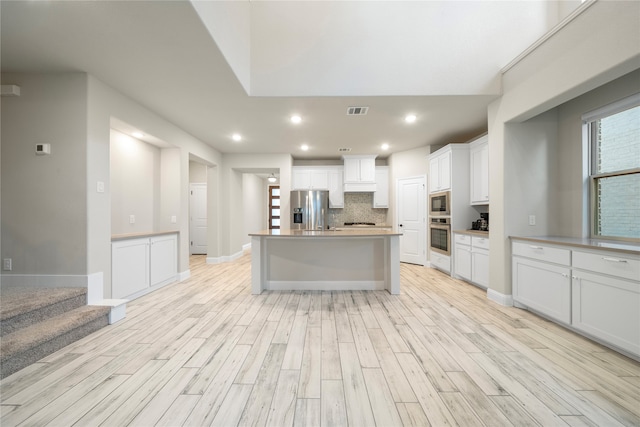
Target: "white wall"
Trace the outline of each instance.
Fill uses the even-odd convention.
[[[539,235],[559,231],[553,224],[556,212],[545,211],[546,221],[533,230],[522,225],[523,209],[515,201],[520,200],[520,192],[529,191],[536,195],[538,180],[532,179],[517,186],[512,183],[518,182],[523,172],[510,164],[522,164],[521,150],[530,139],[534,145],[530,150],[548,149],[558,157],[575,154],[573,149],[566,150],[553,147],[553,140],[567,135],[564,116],[553,121],[554,108],[624,75],[640,68],[640,27],[636,24],[640,11],[640,2],[594,2],[583,14],[582,14],[503,75],[504,95],[489,106],[488,113],[491,203],[490,207],[491,241],[490,264],[490,289],[504,295],[511,295],[511,256],[509,236],[522,233]],[[551,173],[555,170],[556,176],[548,178],[557,181],[574,166],[556,165],[539,164]],[[582,221],[574,206],[562,210],[568,214],[561,222]],[[555,203],[561,196],[561,188],[555,181],[551,188],[557,193],[551,196]],[[570,164],[583,162],[580,156]],[[523,140],[514,143],[512,137]],[[614,25],[601,25],[606,22]]]
[[[224,257],[238,255],[242,250],[242,246],[246,240],[246,236],[244,224],[244,217],[241,213],[243,208],[243,173],[269,173],[273,172],[279,175],[282,208],[284,212],[289,212],[290,206],[291,177],[292,157],[288,154],[224,154],[221,173],[222,188],[220,194],[225,203],[221,206],[222,212],[220,220],[222,225],[220,240],[221,244],[220,255]],[[289,215],[283,215],[281,221],[282,228],[289,228]]]
[[[505,147],[505,175],[510,178],[504,183],[505,189],[504,201],[509,208],[509,214],[505,219],[505,226],[509,231],[509,235],[549,235],[551,227],[554,221],[553,208],[557,196],[556,161],[558,155],[557,126],[557,115],[554,109],[522,123],[507,124],[505,128],[505,138],[509,142]],[[534,215],[536,219],[536,226],[529,226],[529,215]]]
[[[112,129],[110,154],[111,166],[110,171],[111,203],[111,228],[112,234],[119,234],[155,231],[159,212],[158,205],[160,182],[160,149],[156,147]],[[135,223],[130,223],[130,215],[135,215]]]
[[[161,163],[171,171],[158,191],[167,192],[167,205],[158,205],[161,213],[160,222],[156,227],[165,227],[169,214],[177,211],[178,222],[170,227],[180,231],[179,272],[188,271],[188,206],[189,156],[193,155],[213,166],[221,164],[221,156],[217,151],[91,76],[83,73],[62,74],[2,74],[3,84],[18,84],[21,88],[21,97],[2,98],[2,250],[2,258],[13,258],[13,275],[73,275],[81,277],[99,276],[104,285],[104,297],[110,297],[111,241],[110,129],[112,116],[135,126],[142,131],[176,146],[175,151],[161,155]],[[210,189],[212,232],[217,237],[219,196],[218,168],[212,167],[209,175]],[[51,143],[52,154],[48,156],[34,156],[35,143]],[[105,192],[97,192],[97,182],[105,183]],[[6,187],[7,182],[13,183],[14,187]],[[213,247],[220,247],[215,241]]]
[[[244,228],[243,245],[252,242],[247,233],[255,232],[266,229],[266,217],[268,214],[268,207],[267,188],[265,184],[266,180],[262,179],[255,174],[245,173],[243,176],[242,190],[243,200],[243,206],[242,211],[244,218]]]
[[[194,161],[189,161],[189,183],[207,183],[207,165]]]
[[[552,233],[575,237],[585,237],[589,235],[589,220],[586,214],[589,204],[587,182],[584,178],[588,172],[588,154],[582,138],[582,114],[591,111],[624,98],[640,91],[640,70],[636,70],[570,101],[558,107],[558,140],[560,144],[556,165],[558,172],[557,183],[558,191],[554,214],[554,223],[557,228],[551,230]]]
[[[21,97],[2,97],[1,137],[2,141],[2,187],[0,192],[2,199],[2,258],[12,258],[13,270],[2,274],[65,275],[87,275],[87,165],[86,120],[87,76],[81,73],[52,75],[24,74],[2,74],[2,83],[21,86]],[[51,143],[51,155],[35,156],[35,145],[39,143]]]
[[[189,268],[189,164],[190,156],[194,156],[213,166],[221,164],[221,156],[219,152],[122,94],[93,77],[88,76],[89,96],[88,100],[90,145],[96,149],[91,152],[86,165],[89,177],[89,201],[88,211],[90,215],[90,273],[103,272],[105,276],[105,296],[110,297],[110,241],[111,237],[110,216],[111,197],[110,188],[102,195],[92,196],[95,192],[95,179],[109,180],[109,156],[108,151],[110,122],[112,117],[134,126],[145,134],[153,136],[172,145],[175,149],[164,149],[161,158],[161,166],[166,172],[161,181],[160,189],[164,194],[164,202],[160,202],[160,218],[155,227],[160,231],[167,229],[180,231],[178,272],[187,272]],[[216,211],[219,207],[219,182],[217,178],[218,168],[212,166],[208,175],[209,223],[209,231],[214,238],[218,237],[219,216]],[[177,224],[171,224],[169,216],[177,215]],[[220,246],[214,241],[210,246],[214,252]]]

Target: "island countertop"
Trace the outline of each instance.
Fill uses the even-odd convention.
[[[376,228],[353,228],[355,229],[327,230],[305,230],[283,229],[264,230],[257,232],[249,233],[249,236],[256,237],[292,237],[299,238],[312,237],[333,238],[356,237],[395,236],[399,236],[403,234],[396,231]]]

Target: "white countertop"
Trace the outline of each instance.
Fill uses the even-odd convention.
[[[454,233],[460,234],[464,234],[468,235],[477,236],[488,238],[489,236],[489,231],[473,230],[465,229],[467,230],[456,229],[458,230],[453,230]]]
[[[361,227],[363,228],[358,228],[331,230],[298,230],[288,229],[266,230],[253,233],[249,233],[249,236],[260,237],[294,237],[298,238],[313,237],[338,238],[351,237],[364,237],[387,236],[398,236],[402,234],[395,231],[377,228]]]
[[[177,229],[172,231],[159,231],[141,232],[121,234],[112,235],[111,238],[112,241],[116,240],[120,240],[137,238],[141,238],[157,236],[171,234],[178,234],[179,232]]]
[[[579,238],[555,236],[510,236],[511,239],[528,241],[532,242],[545,243],[578,247],[593,249],[597,249],[628,253],[637,255],[640,254],[640,243],[609,240],[603,239]]]

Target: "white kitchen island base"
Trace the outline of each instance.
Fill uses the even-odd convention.
[[[391,231],[366,229],[361,231],[311,231],[289,230],[269,230],[252,234],[252,294],[259,294],[264,290],[386,290],[393,294],[399,294],[400,283],[399,264],[399,234]]]

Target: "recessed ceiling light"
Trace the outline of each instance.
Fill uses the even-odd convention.
[[[307,151],[309,150],[309,146],[307,144],[303,144],[300,148],[302,149],[300,150]]]
[[[410,123],[412,123],[416,121],[417,117],[414,115],[412,114],[410,114],[405,117],[405,122]]]
[[[290,119],[292,123],[297,124],[301,123],[302,119],[301,116],[297,115],[292,115]]]
[[[232,135],[232,139],[237,142],[242,140],[242,136],[239,134],[236,133]]]
[[[132,136],[136,138],[141,138],[145,136],[142,132],[136,131],[132,133]]]
[[[382,149],[384,150],[388,150],[389,148],[389,144],[387,143],[383,143],[381,146]]]

